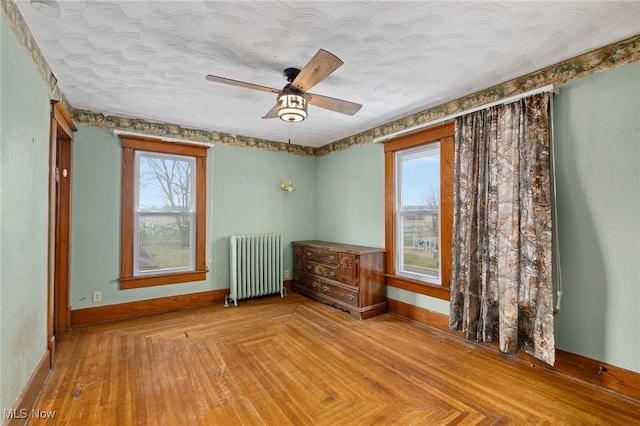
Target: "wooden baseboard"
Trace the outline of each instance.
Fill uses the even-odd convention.
[[[49,340],[48,344],[48,348],[50,355],[50,362],[49,364],[51,369],[53,369],[55,365],[56,349],[56,337],[54,334]]]
[[[39,395],[50,372],[50,354],[47,349],[36,366],[13,407],[11,413],[4,412],[2,418],[5,419],[2,426],[13,426],[24,425],[31,416],[32,409],[36,409],[35,404]]]
[[[553,367],[527,354],[519,352],[516,357],[531,363],[574,378],[626,396],[636,400],[640,401],[640,373],[631,371],[579,355],[556,349],[556,363]],[[461,333],[448,329],[448,316],[396,300],[387,298],[389,312],[435,328],[456,336],[462,338]],[[497,345],[480,344],[484,347],[488,347],[498,352]]]
[[[119,320],[128,319],[162,313],[180,310],[222,302],[229,293],[229,289],[222,289],[203,292],[188,294],[145,300],[73,310],[71,312],[71,327],[77,327]]]
[[[387,298],[388,308],[388,312],[392,313],[438,329],[444,331],[449,332],[450,330],[448,326],[448,316],[443,314],[438,313],[393,299]]]
[[[585,357],[579,355],[556,349],[556,362],[554,369],[563,373],[595,385],[620,393],[640,401],[640,373],[638,373]]]

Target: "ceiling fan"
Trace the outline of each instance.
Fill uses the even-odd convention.
[[[219,83],[277,94],[277,103],[262,118],[274,118],[278,117],[287,122],[296,122],[304,120],[307,116],[307,103],[329,110],[352,116],[359,111],[362,105],[349,101],[306,92],[342,65],[343,61],[328,51],[320,49],[302,69],[292,68],[287,68],[283,71],[283,75],[288,82],[282,90],[207,74],[206,80]]]

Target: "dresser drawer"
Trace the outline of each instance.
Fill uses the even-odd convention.
[[[384,249],[347,244],[314,240],[292,242],[293,253],[293,275],[292,288],[299,293],[323,303],[331,305],[349,312],[353,317],[362,320],[386,312],[387,306],[385,291]]]
[[[325,281],[320,281],[320,293],[349,304],[354,306],[358,306],[358,289],[351,289],[331,284]]]
[[[308,247],[304,247],[305,252],[304,255],[306,260],[326,263],[337,264],[337,252],[323,249]]]
[[[307,288],[314,291],[319,292],[320,290],[320,279],[311,275],[305,274],[303,273],[296,277],[297,284]]]
[[[305,261],[305,266],[304,268],[305,272],[314,274],[323,277],[335,280],[338,274],[338,265],[333,265],[325,264],[309,261]]]

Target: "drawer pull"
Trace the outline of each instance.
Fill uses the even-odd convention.
[[[312,255],[312,253],[307,251],[306,254],[307,257],[311,257]]]
[[[329,260],[331,261],[335,260],[335,256],[331,255],[330,257],[329,255]]]
[[[317,288],[318,287],[318,283],[317,282],[313,282],[312,285],[313,288]]]
[[[306,269],[308,270],[312,268],[312,266],[310,265],[306,265]]]
[[[329,271],[329,275],[332,277],[334,277],[336,275],[335,271]]]
[[[347,299],[352,300],[354,300],[355,297],[354,294],[350,293],[348,294],[347,295]]]
[[[322,286],[322,291],[325,292],[329,292],[329,287],[325,285],[326,286]]]

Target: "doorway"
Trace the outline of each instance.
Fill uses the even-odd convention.
[[[70,311],[69,286],[70,238],[72,157],[73,137],[76,128],[64,106],[58,101],[52,101],[50,141],[49,209],[49,256],[48,279],[48,346],[50,353],[50,364],[52,368],[55,361],[55,335],[69,331],[71,322]]]

